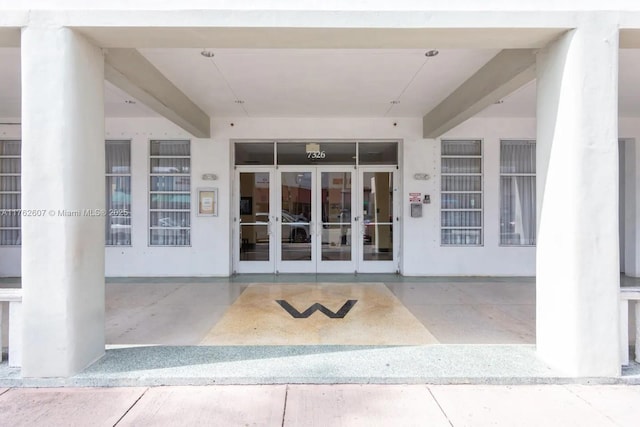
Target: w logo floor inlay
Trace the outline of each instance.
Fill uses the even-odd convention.
[[[352,307],[356,304],[357,300],[348,300],[337,312],[333,312],[323,305],[319,303],[315,303],[303,312],[301,313],[286,301],[284,300],[276,300],[277,303],[293,317],[298,319],[301,318],[307,318],[317,311],[321,312],[330,318],[336,318],[343,319],[348,314]]]
[[[258,346],[279,345],[283,346],[298,345],[411,345],[438,344],[437,339],[428,331],[383,283],[320,283],[274,284],[261,283],[248,285],[201,341],[199,345],[247,345]]]

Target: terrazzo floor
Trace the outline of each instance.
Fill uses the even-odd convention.
[[[278,276],[248,275],[225,279],[151,279],[110,280],[106,289],[106,333],[108,345],[117,347],[135,345],[197,345],[217,333],[218,345],[293,344],[421,344],[437,342],[443,344],[535,344],[535,284],[533,278],[404,278],[392,275],[284,275]],[[297,296],[290,298],[293,307],[302,311],[315,303],[325,302],[331,310],[337,310],[349,299],[358,300],[351,312],[342,319],[329,319],[318,311],[306,319],[294,319],[274,302],[286,298],[283,289],[290,289]],[[267,314],[273,341],[263,340],[252,331],[256,320],[256,307],[279,316],[280,324]],[[333,297],[319,294],[320,285],[351,286],[350,290]],[[367,310],[367,298],[362,299],[365,289],[371,290],[371,295],[384,296],[385,300],[371,300],[373,305],[380,304],[377,310]],[[264,299],[251,299],[251,293],[239,298],[246,288],[260,284]],[[405,330],[415,330],[422,338],[409,340],[401,337]],[[327,325],[334,333],[317,334],[319,321]],[[385,318],[392,310],[403,319],[396,324]],[[317,293],[299,293],[301,284],[315,288]],[[221,337],[234,328],[246,337],[231,334]],[[314,334],[304,325],[315,321]],[[337,334],[350,335],[353,339],[338,338]],[[385,326],[384,331],[374,329],[372,325]],[[358,321],[359,328],[353,329],[353,322]],[[249,304],[244,312],[243,304]],[[307,336],[302,342],[299,336]]]
[[[341,283],[303,283],[299,284],[250,284],[199,344],[202,345],[413,345],[436,344],[437,340],[404,306],[384,284],[376,283],[365,284]]]
[[[323,276],[292,275],[288,276],[241,276],[230,279],[110,279],[106,288],[106,317],[107,353],[102,359],[74,377],[63,379],[22,379],[19,370],[0,362],[0,387],[209,385],[214,384],[335,384],[358,383],[396,384],[477,384],[640,383],[640,365],[633,363],[624,369],[621,378],[570,378],[558,374],[538,360],[535,353],[535,279],[521,278],[406,278],[391,275]],[[242,293],[252,289],[252,283],[268,296],[272,311],[276,310],[298,329],[298,337],[308,335],[298,321],[321,320],[325,322],[359,318],[356,308],[366,306],[365,289],[374,290],[384,297],[377,311],[395,310],[411,321],[413,330],[427,332],[429,342],[402,342],[405,325],[386,319],[387,334],[396,334],[398,342],[380,342],[366,319],[345,335],[357,338],[333,343],[315,334],[303,345],[266,345],[240,337],[252,335],[241,332],[224,344],[198,345],[209,335],[229,328],[222,327],[242,303]],[[331,318],[317,311],[305,318],[294,318],[274,302],[284,298],[301,313],[312,303],[323,303],[333,314],[349,299],[359,301],[341,318]],[[334,295],[335,300],[323,300],[323,288],[352,289]],[[301,283],[310,287],[311,299],[297,300],[295,294],[302,292]],[[293,288],[293,295],[284,294],[282,288]],[[284,334],[285,342],[295,336]],[[228,324],[243,325],[242,320]]]

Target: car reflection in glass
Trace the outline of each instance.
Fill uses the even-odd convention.
[[[303,216],[295,216],[287,211],[281,211],[281,218],[282,224],[285,224],[282,230],[282,242],[289,243],[304,243],[310,241],[310,230],[309,223]],[[269,213],[256,213],[256,224],[268,224],[269,220]],[[269,240],[269,236],[266,230],[263,232],[257,232],[257,242],[265,242]]]

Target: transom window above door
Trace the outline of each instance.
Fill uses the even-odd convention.
[[[398,141],[369,141],[365,142],[347,141],[299,141],[273,142],[266,141],[264,142],[236,142],[234,146],[236,166],[308,165],[394,165],[398,165]]]

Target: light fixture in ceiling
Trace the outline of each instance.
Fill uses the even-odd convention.
[[[427,51],[425,54],[426,57],[434,57],[438,55],[439,53],[439,51],[435,49],[434,49]]]
[[[208,50],[203,50],[199,53],[203,56],[207,58],[211,58],[215,56],[214,53]]]

